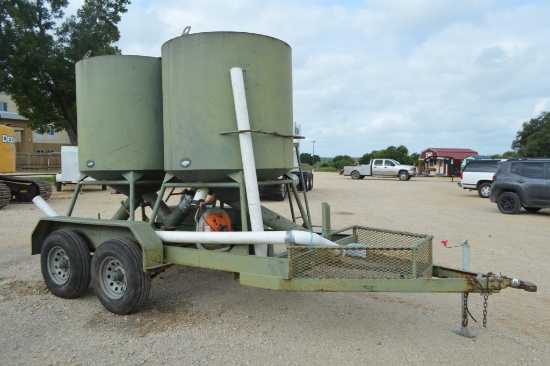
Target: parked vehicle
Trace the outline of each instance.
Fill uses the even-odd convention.
[[[515,214],[519,212],[522,207],[527,211],[532,212],[536,212],[543,208],[550,208],[550,158],[540,159],[531,158],[527,159],[513,159],[500,163],[497,171],[494,175],[490,196],[490,201],[497,204],[500,211],[505,214]]]
[[[290,177],[294,182],[298,191],[309,191],[313,189],[313,178],[314,180],[313,170],[309,171],[305,171],[301,168],[301,164],[299,161],[299,139],[294,139],[293,153],[294,165],[293,169],[289,174]],[[286,184],[274,184],[270,185],[259,186],[259,191],[261,198],[271,198],[277,201],[284,201],[287,195],[288,191]],[[298,124],[294,124],[294,134],[298,137],[301,133],[301,126]],[[285,175],[278,178],[281,179],[286,179]]]
[[[485,198],[489,198],[493,176],[498,168],[498,164],[504,159],[473,159],[468,162],[461,173],[461,181],[457,184],[464,189],[477,190],[480,197]]]
[[[0,148],[0,209],[12,202],[32,202],[32,199],[39,195],[46,200],[51,196],[52,188],[48,182],[41,180],[30,178],[28,175],[22,174],[16,176],[12,174],[16,171],[15,129],[0,124],[0,133],[1,137]]]
[[[381,158],[383,159],[372,159],[368,164],[345,166],[341,172],[345,176],[351,176],[352,179],[362,179],[366,176],[397,177],[402,181],[407,181],[413,176],[417,176],[417,170],[416,166],[400,164],[397,160]]]
[[[62,187],[68,184],[77,184],[81,177],[78,162],[78,146],[62,146],[61,149],[61,173],[56,174],[55,178],[56,184],[56,189],[58,192],[62,190]],[[95,181],[95,179],[86,176],[85,181]],[[106,190],[106,185],[102,185],[102,190]]]

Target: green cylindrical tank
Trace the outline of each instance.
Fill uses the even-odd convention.
[[[209,33],[186,34],[166,42],[162,47],[164,134],[164,169],[185,181],[196,182],[229,181],[228,174],[242,170],[242,164],[238,134],[223,135],[219,133],[237,131],[237,125],[230,73],[230,68],[239,67],[243,69],[245,87],[251,129],[288,135],[293,134],[291,49],[289,45],[275,38],[255,34],[232,32],[213,32]],[[268,134],[253,133],[252,138],[258,179],[275,179],[293,167],[292,139]]]
[[[84,59],[76,63],[76,75],[79,151],[79,165],[80,171],[98,180],[123,180],[125,174],[131,171],[137,173],[141,180],[163,179],[164,173],[163,148],[162,96],[161,59],[152,57],[112,55]],[[136,193],[157,190],[160,185],[140,186]],[[114,188],[128,195],[128,187],[117,186]]]

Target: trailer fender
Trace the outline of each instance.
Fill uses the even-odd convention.
[[[79,218],[63,216],[47,217],[41,219],[37,224],[31,236],[31,255],[40,254],[44,241],[48,235],[55,231],[65,229],[77,232],[84,237],[92,253],[101,245],[108,240],[116,238],[127,238],[135,241],[140,245],[143,255],[143,268],[145,272],[155,272],[161,270],[170,265],[170,263],[164,263],[163,247],[162,243],[149,223],[141,221],[106,220],[86,218]]]

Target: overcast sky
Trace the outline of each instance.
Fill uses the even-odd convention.
[[[238,31],[262,34],[283,40],[292,47],[293,63],[294,120],[301,125],[305,139],[300,152],[312,152],[315,139],[315,154],[324,157],[346,154],[356,158],[374,150],[403,145],[412,153],[431,147],[470,148],[482,154],[497,154],[511,150],[510,145],[524,122],[550,109],[550,1],[500,0],[351,0],[347,1],[249,0],[133,0],[119,26],[122,35],[118,45],[125,55],[160,56],[162,43],[180,35],[186,26],[191,26],[191,33],[218,31]]]

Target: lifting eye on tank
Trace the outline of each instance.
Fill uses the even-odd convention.
[[[87,161],[86,163],[87,167],[92,168],[95,166],[95,162],[93,161]]]
[[[180,165],[185,168],[189,167],[191,165],[191,161],[189,159],[185,159],[180,162]]]

